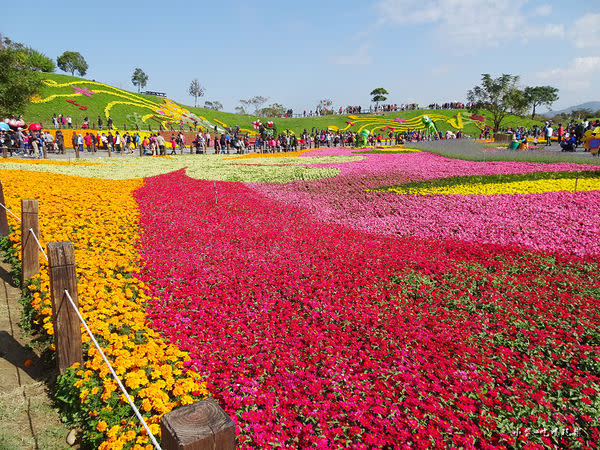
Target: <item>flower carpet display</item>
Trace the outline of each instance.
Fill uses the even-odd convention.
[[[70,240],[74,243],[77,267],[80,310],[134,399],[154,432],[158,432],[158,422],[161,415],[180,405],[188,404],[206,395],[205,384],[192,372],[183,373],[184,363],[189,357],[173,345],[169,344],[146,325],[144,312],[145,286],[135,276],[139,259],[136,249],[138,238],[138,213],[132,193],[142,185],[141,180],[111,181],[34,172],[2,170],[1,175],[7,206],[18,215],[21,198],[39,198],[41,242]],[[70,414],[87,426],[86,439],[91,443],[105,449],[116,449],[122,446],[144,448],[149,441],[128,406],[121,399],[120,392],[95,347],[89,344],[89,337],[84,333],[83,338],[88,357],[82,367],[77,367],[58,381],[58,398],[71,406]],[[31,308],[26,309],[31,320],[50,336],[54,334],[47,266],[43,257],[41,275],[32,279],[29,285]],[[8,216],[15,230],[10,237],[14,243],[14,251],[19,252],[20,230],[15,218]]]
[[[209,390],[236,421],[240,448],[287,446],[329,448],[343,447],[368,448],[407,446],[438,448],[449,446],[495,448],[528,444],[590,447],[599,439],[598,418],[600,400],[598,339],[600,282],[597,263],[572,257],[524,252],[514,248],[465,243],[453,240],[438,241],[379,236],[316,220],[299,208],[290,208],[238,183],[218,183],[222,198],[216,204],[206,181],[193,180],[178,172],[149,179],[136,195],[141,208],[142,254],[145,264],[143,279],[153,300],[147,307],[151,325],[192,355],[191,367],[206,377]]]
[[[365,158],[350,164],[329,164],[341,171],[338,176],[311,182],[297,181],[280,186],[258,183],[250,185],[265,195],[294,207],[301,207],[325,221],[339,223],[370,232],[427,238],[454,238],[472,242],[483,242],[521,245],[539,250],[560,251],[582,255],[600,253],[600,220],[600,192],[597,178],[580,179],[576,188],[577,171],[595,171],[600,175],[599,166],[569,163],[541,163],[496,161],[480,162],[457,160],[422,152],[409,154],[364,154]],[[402,184],[460,176],[469,177],[480,175],[498,175],[493,186],[489,184],[474,184],[473,180],[465,179],[466,185],[453,187],[452,192],[439,191],[438,195],[420,195],[424,193],[433,194],[432,188],[424,191],[425,183],[420,189],[407,192],[418,195],[398,195],[394,190],[402,189]],[[505,186],[502,176],[538,172],[572,172],[566,179],[553,181],[535,180],[521,183],[517,186]],[[354,150],[324,149],[305,154],[310,157],[355,154]],[[393,192],[375,192],[379,189],[391,186],[385,190]]]
[[[8,207],[18,213],[18,198],[40,198],[41,241],[72,240],[76,247],[80,307],[155,432],[161,414],[211,394],[234,420],[239,448],[558,448],[594,448],[600,439],[600,240],[600,166],[570,163],[478,162],[457,160],[400,147],[390,151],[331,148],[285,155],[243,157],[206,155],[95,160],[96,165],[0,163],[0,173]],[[59,380],[59,393],[84,423],[87,441],[102,448],[140,448],[149,442],[110,378],[96,351],[89,347],[85,363]],[[51,336],[47,270],[30,282],[31,319]],[[10,236],[18,243],[19,231]]]

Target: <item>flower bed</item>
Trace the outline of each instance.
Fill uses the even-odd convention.
[[[581,255],[600,254],[600,243],[597,238],[600,233],[600,190],[573,193],[575,170],[598,171],[598,166],[569,163],[491,162],[476,162],[451,159],[423,152],[403,155],[367,154],[362,160],[349,163],[327,165],[340,171],[338,176],[326,179],[310,181],[297,181],[278,186],[264,183],[247,184],[253,189],[288,206],[300,208],[326,222],[343,224],[360,230],[382,234],[420,237],[429,239],[454,238],[466,241],[518,245],[540,250],[561,251]],[[391,192],[372,192],[378,188],[402,183],[425,182],[459,176],[470,176],[523,174],[549,172],[573,172],[572,178],[559,188],[571,191],[550,192],[542,185],[544,192],[521,195],[460,195],[400,196]],[[332,149],[315,150],[302,156],[315,157],[351,154],[351,149]],[[597,189],[596,184],[588,186],[584,180],[583,187]]]
[[[55,174],[3,170],[2,179],[7,206],[18,214],[20,207],[20,198],[38,198],[40,213],[40,238],[42,242],[70,240],[75,244],[80,310],[153,431],[159,433],[159,417],[179,405],[189,404],[206,394],[205,386],[194,372],[184,371],[184,364],[190,357],[165,340],[145,324],[144,304],[149,300],[145,293],[145,286],[137,277],[138,212],[132,193],[143,184],[141,180],[115,181],[70,177]],[[144,448],[149,441],[130,408],[126,403],[97,351],[84,332],[83,336],[86,359],[83,365],[60,377],[57,386],[59,399],[65,403],[67,414],[85,427],[85,441],[101,449]],[[40,275],[33,278],[29,285],[30,306],[29,313],[35,327],[50,337],[54,332],[51,319],[52,314],[47,267],[44,260]],[[15,251],[19,252],[20,228],[10,214],[9,219],[15,230],[10,237]]]
[[[222,198],[215,204],[209,182],[189,179],[179,172],[150,179],[136,194],[141,209],[143,278],[152,299],[147,308],[152,325],[192,354],[191,366],[208,378],[208,387],[236,422],[240,448],[294,447],[341,448],[413,447],[418,448],[471,447],[594,447],[600,438],[599,324],[600,276],[596,260],[523,252],[518,249],[450,240],[438,241],[377,236],[309,217],[303,210],[277,203],[238,183],[216,183]]]

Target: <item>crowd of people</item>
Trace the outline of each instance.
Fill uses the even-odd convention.
[[[503,128],[498,132],[512,134],[511,139],[512,148],[519,148],[526,149],[531,146],[536,148],[543,140],[543,146],[550,147],[555,139],[563,152],[575,152],[582,143],[586,131],[600,127],[600,120],[591,121],[587,119],[581,122],[570,122],[565,126],[561,123],[555,123],[547,120],[543,126],[535,125],[529,128],[523,126],[514,128],[508,127]],[[480,138],[489,138],[491,133],[489,129],[482,131]],[[587,151],[584,147],[583,151]]]
[[[0,130],[0,148],[3,154],[27,156],[42,158],[49,152],[60,153],[65,153],[65,145],[63,135],[59,129],[56,133],[56,137],[47,131],[24,131],[19,129],[7,131]]]
[[[399,104],[394,104],[370,105],[368,109],[360,106],[348,106],[344,108],[340,107],[337,109],[333,108],[317,108],[313,113],[313,110],[304,110],[302,116],[304,117],[321,116],[335,114],[351,114],[374,113],[386,112],[409,111],[424,109],[462,109],[466,107],[462,102],[447,102],[442,104],[432,103],[426,108],[422,108],[419,104],[415,103]],[[291,110],[288,110],[285,117],[292,117]]]

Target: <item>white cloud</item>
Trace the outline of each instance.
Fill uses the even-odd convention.
[[[570,28],[571,32],[570,37],[577,48],[596,47],[600,41],[600,14],[588,14],[578,18]]]
[[[547,4],[546,4],[538,6],[535,10],[535,15],[539,17],[544,17],[549,16],[552,12],[552,6]]]
[[[539,17],[549,15],[552,11],[551,6],[545,4],[528,13],[525,7],[529,0],[379,0],[378,7],[381,22],[406,26],[431,24],[436,26],[438,41],[446,43],[460,51],[470,51],[482,48],[500,47],[513,40],[527,41],[536,39],[563,38],[567,35],[563,24],[543,23]]]
[[[537,73],[536,77],[544,83],[549,83],[554,84],[561,89],[569,91],[582,91],[591,90],[593,82],[596,82],[600,77],[600,56],[591,56],[589,57],[582,57],[573,59],[568,65]]]
[[[368,65],[372,63],[372,58],[369,53],[370,45],[368,44],[361,44],[356,50],[353,54],[347,55],[340,55],[329,58],[331,63],[337,65]]]

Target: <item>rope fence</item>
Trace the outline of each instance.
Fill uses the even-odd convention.
[[[83,363],[81,323],[99,353],[130,407],[146,432],[155,449],[160,450],[211,448],[218,450],[233,450],[235,446],[235,424],[219,406],[214,399],[206,398],[190,405],[180,407],[162,416],[161,423],[162,447],[148,425],[117,374],[80,311],[78,305],[76,268],[73,242],[49,242],[45,252],[38,236],[39,230],[38,203],[37,199],[21,199],[21,219],[5,205],[3,187],[0,181],[0,223],[7,223],[6,212],[10,214],[21,223],[21,256],[22,274],[21,283],[22,289],[31,277],[40,272],[39,251],[48,263],[54,325],[54,336],[58,367],[61,374],[76,362]],[[7,226],[0,229],[0,235],[8,236],[10,231]],[[71,307],[62,308],[62,304],[66,299]]]
[[[108,368],[135,414],[146,431],[152,443],[157,450],[162,450],[155,437],[151,431],[143,417],[129,395],[125,387],[114,370],[90,329],[71,296],[68,290],[63,290],[66,296],[74,310],[78,318],[83,325],[94,345],[97,349]]]
[[[9,213],[16,219],[20,222],[21,222],[21,218],[20,218],[4,205],[5,204],[0,203],[0,205],[5,211]]]

